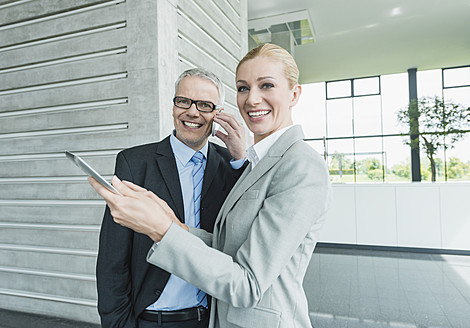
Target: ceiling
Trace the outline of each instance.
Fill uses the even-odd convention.
[[[470,65],[470,0],[288,0],[272,0],[268,1],[248,0],[248,19],[254,19],[306,9],[310,16],[315,42],[294,47],[294,56],[300,70],[300,83],[306,83],[405,72],[410,68],[424,70],[465,65]]]

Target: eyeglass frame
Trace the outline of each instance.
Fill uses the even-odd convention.
[[[215,110],[220,110],[223,108],[219,105],[215,105],[213,102],[204,100],[194,100],[190,98],[179,96],[175,96],[173,99],[174,106],[184,109],[190,109],[190,107],[194,104],[195,104],[195,108],[200,112],[207,113],[211,113]],[[199,102],[203,102],[212,104],[213,105],[213,109],[210,111],[205,111],[198,108],[198,104]],[[187,100],[191,102],[189,106],[187,108],[185,107],[178,106],[176,103],[176,99],[178,98],[181,98]]]

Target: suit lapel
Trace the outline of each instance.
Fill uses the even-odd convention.
[[[183,202],[178,172],[175,159],[173,152],[171,148],[169,136],[157,145],[156,158],[158,168],[160,169],[161,175],[169,191],[171,197],[175,205],[176,213],[177,217],[182,221],[184,221],[184,211]]]
[[[207,193],[214,178],[216,173],[217,173],[220,162],[220,156],[215,156],[215,151],[216,153],[215,147],[210,143],[208,143],[208,147],[207,160],[206,166],[204,174],[202,190],[201,195],[201,202],[205,195]]]
[[[302,130],[300,126],[294,126],[289,129],[273,144],[264,158],[256,165],[254,169],[251,169],[251,162],[250,164],[239,179],[228,196],[220,211],[216,222],[216,226],[219,233],[222,232],[224,223],[228,213],[244,193],[248,189],[268,172],[282,157],[285,152],[296,142],[303,139],[304,137]]]

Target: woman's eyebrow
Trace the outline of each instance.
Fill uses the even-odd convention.
[[[257,80],[258,81],[260,81],[266,79],[276,80],[275,77],[269,76],[260,76],[262,77],[258,77]],[[244,80],[237,80],[236,83],[248,83]]]
[[[259,81],[265,79],[271,79],[275,80],[275,78],[271,76],[262,76],[258,78],[257,77],[257,81]]]

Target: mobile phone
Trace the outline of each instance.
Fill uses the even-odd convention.
[[[212,127],[211,136],[213,136],[214,137],[216,133],[216,131],[220,129],[220,125],[218,123],[214,122],[212,123]]]
[[[109,190],[117,194],[122,196],[122,194],[117,190],[107,181],[95,170],[79,156],[72,153],[68,151],[65,151],[65,153],[66,157],[70,159],[84,172],[88,175],[91,176],[97,180],[98,182]]]

